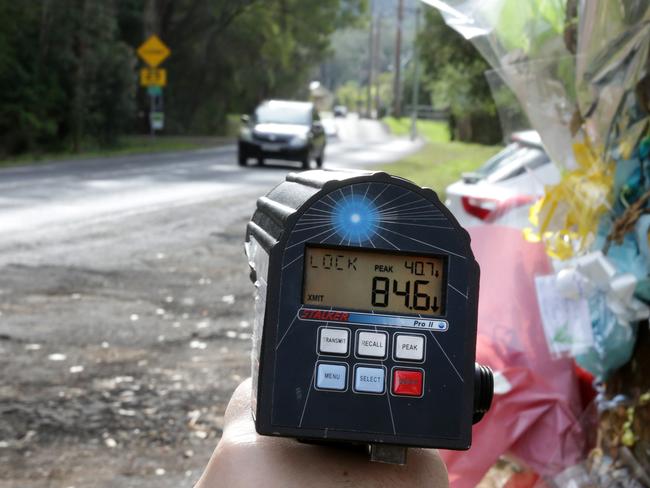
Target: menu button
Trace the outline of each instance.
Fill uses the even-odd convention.
[[[317,389],[344,391],[347,386],[347,366],[343,364],[338,364],[320,363],[317,368],[316,383]]]

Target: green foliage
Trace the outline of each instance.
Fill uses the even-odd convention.
[[[536,0],[523,2],[519,0],[504,0],[495,29],[499,34],[500,41],[507,51],[522,50],[526,53],[531,53],[545,46],[545,40],[552,40],[564,31],[566,16],[566,0]]]
[[[364,29],[358,28],[344,29],[333,34],[331,50],[328,58],[321,67],[320,80],[329,88],[336,92],[340,86],[350,81],[354,81],[360,84],[367,84],[368,70],[368,25]]]
[[[445,24],[439,12],[435,9],[426,9],[425,27],[418,36],[418,48],[432,94],[434,107],[449,107],[451,115],[450,128],[454,137],[463,140],[487,143],[495,143],[501,139],[496,108],[492,98],[489,85],[484,74],[490,67],[473,46]]]
[[[339,104],[344,105],[351,111],[358,111],[364,106],[366,99],[366,91],[355,81],[348,81],[340,86],[336,91],[336,103]]]
[[[63,96],[49,74],[41,75],[41,69],[36,63],[39,51],[34,52],[34,46],[32,40],[38,36],[36,25],[38,21],[37,12],[29,9],[23,9],[18,3],[7,0],[1,0],[0,6],[0,156],[3,148],[14,151],[31,147],[41,138],[50,138],[56,135],[56,122],[48,115],[47,106],[41,102],[45,99],[57,99]],[[38,77],[42,80],[37,84],[30,81]]]
[[[226,2],[219,0],[166,0],[164,9],[166,21],[161,24],[161,36],[174,52],[166,64],[169,74],[169,87],[165,98],[171,131],[182,133],[212,132],[224,129],[227,113],[250,111],[261,99],[273,97],[298,98],[307,96],[307,87],[313,66],[328,54],[331,32],[354,22],[363,13],[366,1],[362,0],[233,0]]]
[[[418,68],[419,81],[418,86],[418,105],[433,105],[433,95],[432,91],[433,83],[428,72],[427,74],[421,65]],[[415,73],[414,68],[414,63],[409,62],[406,67],[403,74],[403,82],[402,99],[404,107],[411,106],[413,97],[414,81],[414,77]]]
[[[336,103],[347,106],[350,111],[361,111],[365,110],[368,95],[367,86],[361,86],[357,81],[349,81],[339,86],[335,93],[336,97]],[[381,73],[376,79],[371,89],[371,94],[373,101],[373,106],[377,107],[381,116],[387,112],[392,102],[393,88],[393,77],[392,73]]]
[[[76,29],[76,46],[73,46],[74,58],[74,75],[72,80],[73,112],[73,143],[77,146],[83,137],[93,137],[102,144],[109,145],[115,143],[119,134],[130,127],[133,112],[135,108],[136,79],[135,70],[136,63],[134,53],[127,44],[120,40],[115,10],[111,7],[111,3],[100,0],[84,0]]]
[[[78,148],[83,138],[92,137],[106,144],[114,142],[118,134],[130,125],[134,104],[135,87],[134,58],[132,51],[124,42],[120,41],[112,2],[97,0],[70,0],[19,2],[0,0],[0,155],[45,148],[61,148],[69,143]]]
[[[363,86],[367,86],[369,79],[369,40],[370,16],[366,15],[360,19],[364,21],[363,25],[359,27],[360,21],[352,24],[352,28],[338,30],[332,37],[331,53],[327,60],[321,65],[319,76],[322,83],[333,91],[350,80],[354,80]],[[378,44],[378,51],[375,58],[375,74],[393,73],[395,58],[395,43],[397,0],[373,0],[375,21],[374,28],[374,33],[379,35]],[[416,7],[420,6],[421,0],[404,0],[404,15],[402,26],[401,58],[403,64],[411,56],[414,31],[414,12]],[[392,106],[392,91],[389,98],[380,97],[380,105],[387,107]]]
[[[312,67],[328,54],[331,33],[336,29],[357,24],[365,12],[367,0],[154,0],[32,0],[26,1],[0,0],[0,157],[28,151],[77,150],[87,144],[114,145],[121,134],[147,130],[148,99],[143,89],[137,86],[138,69],[144,65],[136,59],[135,50],[150,32],[145,32],[145,23],[152,28],[173,51],[163,66],[168,71],[168,85],[164,91],[167,132],[175,133],[213,133],[227,130],[227,114],[249,110],[264,97],[305,97]],[[147,9],[147,5],[155,5],[155,11]]]

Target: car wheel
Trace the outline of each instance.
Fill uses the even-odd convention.
[[[246,166],[247,164],[247,158],[246,154],[240,152],[238,155],[238,162],[239,166]]]
[[[257,163],[259,166],[263,166],[264,164],[264,158],[260,157],[257,158]]]

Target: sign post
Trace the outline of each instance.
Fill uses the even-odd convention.
[[[151,135],[154,136],[156,130],[162,130],[164,127],[164,116],[162,90],[167,84],[167,70],[158,67],[171,53],[170,49],[155,35],[151,35],[137,50],[137,54],[148,66],[140,70],[140,85],[147,88],[150,102],[150,107],[149,118]]]

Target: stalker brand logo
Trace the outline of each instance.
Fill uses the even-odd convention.
[[[346,312],[332,311],[312,309],[301,309],[299,312],[299,318],[303,320],[327,321],[338,322],[348,322],[350,314]]]

